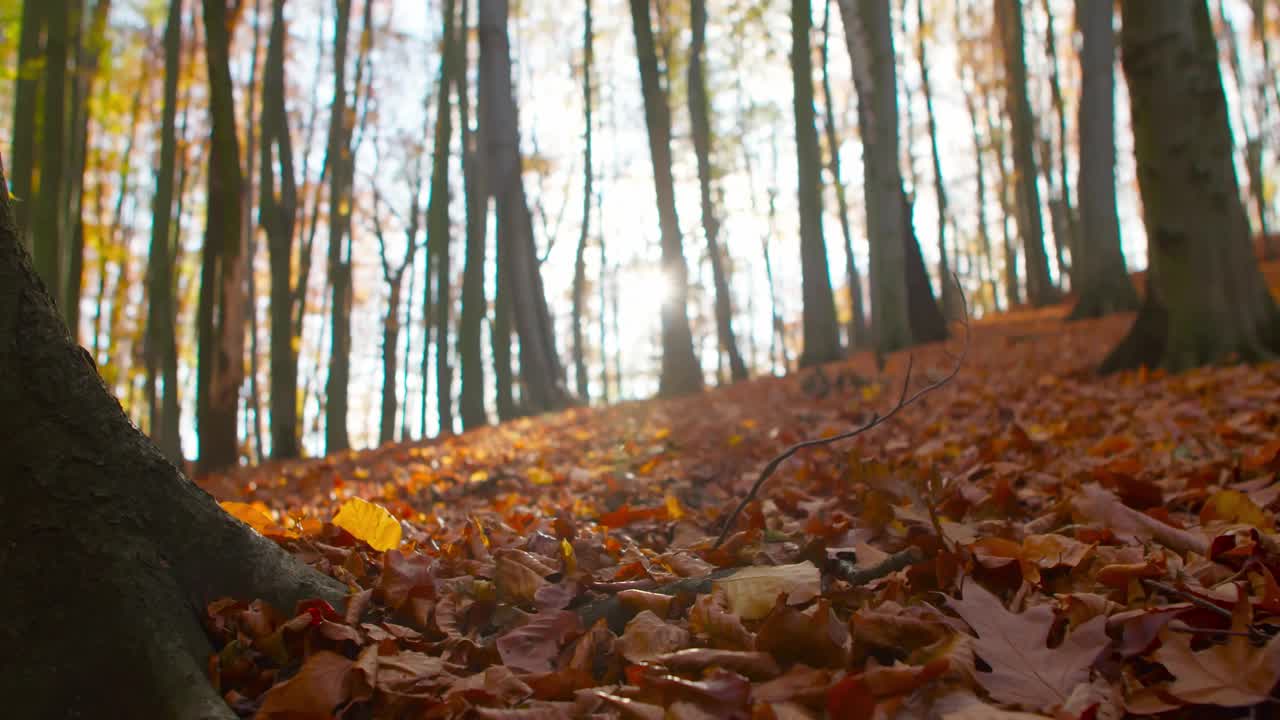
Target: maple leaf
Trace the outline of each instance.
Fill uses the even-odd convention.
[[[1106,617],[1098,616],[1082,624],[1067,635],[1057,648],[1049,648],[1046,643],[1054,622],[1054,613],[1047,605],[1035,606],[1020,614],[1010,613],[997,597],[976,583],[965,584],[963,599],[949,599],[949,606],[978,634],[973,649],[992,669],[989,673],[975,672],[974,677],[996,701],[1039,710],[1055,708],[1065,703],[1077,685],[1088,682],[1091,665],[1109,643],[1105,628]]]
[[[1166,688],[1169,693],[1186,702],[1231,707],[1251,706],[1269,699],[1272,690],[1280,679],[1280,635],[1273,637],[1261,648],[1252,647],[1247,637],[1240,635],[1229,636],[1225,642],[1200,652],[1191,650],[1191,635],[1161,631],[1162,646],[1154,652],[1154,659],[1163,664],[1176,680]],[[1248,600],[1242,598],[1233,611],[1232,629],[1242,635],[1250,625],[1252,613]]]

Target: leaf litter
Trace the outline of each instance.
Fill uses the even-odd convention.
[[[1280,541],[1274,522],[1280,502],[1280,364],[1205,368],[1174,376],[1148,369],[1099,378],[1091,370],[1126,330],[1130,316],[1064,324],[1061,308],[1012,313],[976,323],[960,374],[876,428],[844,442],[808,448],[781,462],[717,543],[727,519],[772,459],[797,442],[846,434],[890,410],[895,396],[939,381],[953,369],[958,342],[915,349],[911,387],[903,387],[907,355],[894,355],[881,375],[866,357],[785,378],[767,377],[686,398],[569,411],[423,442],[246,469],[201,481],[232,514],[352,590],[343,614],[319,601],[284,609],[236,598],[210,604],[206,623],[218,649],[208,664],[211,679],[241,716],[268,718],[939,718],[1233,717],[1231,708],[1275,709],[1280,668]]]

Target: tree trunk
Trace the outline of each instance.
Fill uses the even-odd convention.
[[[582,75],[584,135],[583,202],[578,244],[576,248],[572,289],[572,330],[575,385],[578,396],[584,402],[589,402],[590,397],[586,358],[585,337],[583,328],[586,310],[586,251],[591,229],[590,221],[593,198],[593,119],[592,114],[593,96],[591,75],[594,61],[594,36],[591,0],[585,0],[583,7],[583,21],[584,25]]]
[[[347,97],[346,70],[352,0],[336,0],[334,68],[334,95],[329,136],[328,154],[333,167],[330,173],[328,270],[332,296],[329,371],[325,387],[325,453],[330,454],[348,449],[350,445],[347,425],[351,343],[350,332],[350,315],[352,303],[352,281],[350,219],[352,198],[348,179],[355,163],[351,151],[351,130],[354,104],[349,105]]]
[[[149,300],[146,341],[151,436],[165,457],[176,464],[183,461],[180,432],[180,410],[178,391],[176,337],[176,305],[173,290],[176,265],[170,253],[173,221],[174,189],[177,146],[176,123],[182,30],[182,0],[171,0],[164,35],[165,67],[159,165],[153,207],[152,233],[148,257],[147,294]],[[156,390],[157,375],[161,382],[161,390]]]
[[[204,677],[211,649],[200,623],[204,607],[218,597],[262,598],[278,608],[291,609],[300,600],[317,596],[341,605],[344,591],[340,584],[302,566],[274,544],[227,515],[136,430],[103,385],[83,351],[74,344],[20,245],[7,188],[0,178],[0,403],[6,410],[0,417],[0,538],[0,572],[19,592],[0,593],[0,635],[6,648],[23,648],[21,661],[8,662],[0,681],[11,715],[26,718],[99,716],[109,707],[112,713],[134,717],[236,718]]]
[[[1068,168],[1066,116],[1065,104],[1060,83],[1053,10],[1051,0],[1045,0],[1044,7],[1046,22],[1046,52],[1050,65],[1050,91],[1058,130],[1057,157],[1058,183],[1060,187],[1060,197],[1052,201],[1051,208],[1058,207],[1061,221],[1055,221],[1054,233],[1057,258],[1060,277],[1071,279],[1071,286],[1075,290],[1076,279],[1074,273],[1076,262],[1077,245],[1080,241],[1080,232],[1076,209],[1072,202],[1071,188]],[[1064,264],[1063,253],[1064,249],[1072,251],[1071,265]],[[1053,162],[1047,162],[1048,174],[1052,174]]]
[[[469,15],[469,1],[462,0],[454,79],[463,144],[462,162],[466,218],[466,237],[462,289],[462,305],[458,334],[461,381],[459,404],[463,430],[485,425],[488,421],[484,396],[484,370],[482,356],[482,326],[488,310],[485,292],[485,263],[487,235],[488,200],[483,174],[485,162],[477,132],[471,127],[467,59],[467,46]]]
[[[18,64],[14,95],[14,115],[12,127],[12,191],[16,199],[16,218],[22,243],[30,249],[32,240],[30,223],[36,203],[33,194],[33,182],[37,160],[35,152],[38,146],[39,89],[45,61],[44,34],[47,0],[23,0],[18,53]]]
[[[1012,309],[1021,303],[1021,294],[1017,264],[1017,252],[1009,230],[1009,217],[1015,213],[1009,202],[1010,182],[1006,156],[1005,127],[999,124],[999,115],[991,109],[988,102],[987,115],[988,136],[992,139],[992,151],[995,157],[999,180],[999,197],[1001,212],[1001,224],[1004,260],[1005,280],[1005,291],[1008,308]]]
[[[1276,85],[1277,77],[1273,68],[1271,57],[1271,38],[1268,38],[1264,0],[1252,0],[1251,7],[1253,14],[1253,28],[1254,36],[1260,47],[1263,61],[1262,66],[1262,78],[1258,83],[1259,122],[1261,127],[1271,127],[1271,111],[1275,108],[1267,99],[1268,87],[1272,92],[1272,98],[1276,104],[1280,106],[1280,85]],[[1262,235],[1263,251],[1266,259],[1274,259],[1280,251],[1280,241],[1271,235],[1268,228],[1267,208],[1265,202],[1260,208],[1261,217],[1259,229]],[[1263,148],[1261,135],[1254,145],[1256,152],[1258,176],[1261,176],[1261,163]]]
[[[1000,295],[998,291],[998,277],[996,273],[987,217],[987,198],[985,170],[985,158],[986,152],[979,128],[978,109],[974,97],[978,92],[976,81],[971,84],[967,81],[974,72],[967,62],[961,65],[961,90],[969,118],[970,132],[974,152],[975,164],[976,202],[977,225],[980,247],[983,254],[986,271],[982,284],[984,289],[990,283],[991,299],[992,305],[997,311],[1000,307]],[[961,19],[957,12],[956,21],[957,36],[960,35]]]
[[[294,238],[298,200],[292,145],[285,102],[284,76],[286,51],[285,0],[273,0],[271,25],[263,81],[263,103],[261,121],[261,170],[259,206],[260,222],[267,236],[271,280],[270,341],[270,429],[272,457],[280,460],[300,457],[297,399],[298,355],[296,344],[300,344],[300,337],[294,333],[292,319],[295,303],[293,268]],[[277,173],[279,177],[279,190],[275,189]]]
[[[938,142],[938,136],[926,48],[926,19],[923,0],[917,0],[917,58],[920,65],[922,90],[925,98],[927,127],[929,136],[935,192],[938,214],[938,240],[939,260],[938,273],[940,285],[941,311],[944,317],[951,317],[957,307],[954,293],[956,289],[948,256],[946,232],[951,222]]]
[[[906,265],[903,279],[906,289],[908,314],[913,344],[943,341],[948,335],[946,320],[937,303],[923,258],[919,242],[914,229],[912,202],[903,191],[901,199],[903,235],[902,240]],[[949,278],[942,278],[944,285],[953,281]]]
[[[497,220],[497,242],[500,249],[500,263],[508,266],[503,276],[510,284],[509,306],[520,341],[520,372],[525,410],[536,413],[560,409],[572,403],[573,398],[565,387],[533,238],[531,217],[523,185],[520,153],[518,112],[512,85],[510,53],[507,29],[508,0],[482,0],[479,4],[481,131],[484,136],[490,169],[487,175],[496,206]]]
[[[449,363],[449,321],[451,306],[451,286],[449,270],[450,228],[449,206],[451,193],[449,179],[450,148],[453,134],[450,88],[455,72],[453,66],[458,56],[453,47],[457,41],[454,25],[456,12],[454,0],[446,0],[443,4],[444,43],[440,71],[430,190],[427,210],[428,276],[435,274],[434,286],[430,281],[425,284],[427,294],[436,293],[432,304],[436,316],[427,320],[435,327],[436,385],[439,431],[442,436],[453,432],[452,408],[452,370]],[[430,343],[424,345],[424,353],[430,353]]]
[[[676,208],[670,144],[671,126],[667,94],[663,87],[651,21],[649,0],[630,0],[630,6],[649,142],[650,157],[654,172],[655,191],[660,224],[664,280],[669,286],[661,306],[662,340],[662,356],[659,395],[671,396],[695,392],[701,389],[703,381],[698,359],[694,351],[691,331],[686,310],[688,303],[687,270],[683,253],[681,234]]]
[[[845,187],[842,177],[839,152],[840,144],[835,123],[835,114],[829,67],[830,15],[832,0],[825,0],[822,33],[821,56],[825,119],[824,126],[828,149],[828,170],[832,178],[844,246],[846,279],[850,301],[851,314],[848,331],[848,348],[850,352],[860,348],[867,343],[868,333],[860,273],[857,268],[853,246],[852,231]]]
[[[1024,38],[1021,0],[996,0],[997,25],[1002,42],[1005,69],[1006,111],[1012,124],[1016,221],[1024,249],[1028,300],[1034,306],[1039,307],[1055,302],[1058,294],[1050,279],[1044,244],[1044,236],[1034,151],[1035,121],[1027,95],[1027,74],[1024,52]]]
[[[792,72],[793,102],[798,174],[798,204],[800,216],[800,247],[803,293],[803,324],[804,346],[799,363],[802,368],[838,360],[842,355],[822,225],[823,210],[822,205],[821,161],[816,132],[812,76],[811,9],[809,0],[791,0],[791,44],[790,64]]]
[[[45,19],[47,28],[43,85],[43,112],[41,118],[41,155],[33,232],[34,257],[37,270],[51,289],[64,318],[69,321],[67,290],[70,262],[66,188],[69,130],[66,108],[67,102],[70,15],[69,0],[47,0]]]
[[[1125,265],[1115,195],[1114,60],[1113,5],[1112,0],[1076,0],[1077,23],[1082,35],[1081,63],[1082,89],[1079,112],[1080,154],[1079,190],[1082,227],[1073,256],[1073,288],[1079,297],[1070,318],[1099,317],[1108,313],[1137,310],[1139,302]]]
[[[1130,333],[1103,363],[1104,371],[1145,364],[1176,371],[1237,356],[1246,360],[1271,359],[1280,348],[1280,315],[1257,265],[1233,164],[1230,129],[1213,33],[1206,0],[1167,0],[1156,5],[1139,0],[1124,0],[1121,5],[1123,23],[1121,35],[1123,66],[1128,83],[1139,180],[1150,250],[1147,299]]]
[[[224,0],[203,0],[203,8],[212,123],[209,157],[206,233],[202,259],[200,299],[198,311],[199,348],[197,390],[197,425],[199,440],[199,472],[211,472],[235,465],[239,459],[236,421],[240,387],[244,378],[244,269],[239,225],[241,214],[241,175],[232,83],[229,67],[230,29]]]
[[[709,117],[710,103],[705,84],[705,70],[703,64],[707,18],[705,0],[692,0],[690,7],[692,31],[687,73],[688,89],[688,101],[699,182],[702,223],[707,244],[715,295],[715,316],[718,340],[721,352],[728,355],[731,376],[734,381],[746,380],[748,374],[747,367],[740,353],[732,322],[732,305],[729,285],[724,266],[725,261],[719,239],[720,222],[712,199],[711,134]]]
[[[913,341],[908,304],[906,232],[904,225],[902,178],[899,163],[896,76],[889,0],[839,0],[858,99],[859,122],[864,151],[864,190],[870,252],[870,277],[872,305],[872,326],[877,352],[886,353],[911,345]]]

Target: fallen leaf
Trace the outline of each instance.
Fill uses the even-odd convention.
[[[267,691],[263,698],[257,717],[267,720],[274,718],[314,717],[329,718],[337,707],[349,699],[351,692],[351,675],[354,661],[330,651],[319,651],[307,658],[295,675]]]
[[[788,605],[803,604],[817,596],[821,590],[821,580],[818,568],[812,562],[806,561],[798,564],[746,568],[728,577],[715,581],[714,586],[723,589],[729,610],[747,620],[762,619],[772,610],[780,593],[786,593]]]
[[[381,506],[354,497],[347,500],[339,509],[332,521],[334,525],[345,530],[358,540],[362,540],[376,551],[388,551],[398,546],[401,540],[402,530],[399,521]]]
[[[1252,706],[1267,700],[1280,678],[1280,635],[1273,637],[1261,648],[1253,647],[1246,636],[1230,635],[1221,643],[1199,652],[1191,650],[1191,635],[1170,632],[1166,629],[1160,633],[1162,644],[1152,656],[1176,678],[1167,688],[1169,693],[1184,701],[1199,704],[1238,707]],[[1252,615],[1248,600],[1244,599],[1237,603],[1233,613],[1232,630],[1242,634],[1249,626]]]

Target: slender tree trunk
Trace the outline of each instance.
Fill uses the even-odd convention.
[[[242,229],[245,252],[246,276],[246,312],[248,319],[248,394],[246,400],[246,420],[250,425],[250,435],[253,439],[254,461],[260,463],[266,456],[263,446],[261,399],[258,376],[259,360],[256,263],[257,251],[256,228],[252,217],[255,170],[255,155],[256,137],[259,133],[255,111],[255,100],[259,91],[257,79],[261,42],[261,0],[254,0],[252,33],[253,37],[247,93],[245,170],[242,189]]]
[[[1109,0],[1076,0],[1077,25],[1082,35],[1081,62],[1082,90],[1079,112],[1080,152],[1079,188],[1081,205],[1082,229],[1073,258],[1073,281],[1078,299],[1070,318],[1098,317],[1110,313],[1138,309],[1138,298],[1125,267],[1115,195],[1114,62],[1113,3]]]
[[[746,380],[748,372],[739,350],[732,322],[732,305],[729,285],[724,266],[725,259],[719,240],[720,221],[716,213],[712,195],[712,137],[709,118],[710,104],[705,84],[705,71],[703,63],[707,17],[705,0],[692,0],[690,7],[692,35],[687,75],[688,87],[688,101],[699,181],[702,223],[707,244],[715,295],[715,316],[718,340],[721,351],[728,356],[731,377],[735,381]]]
[[[1236,356],[1249,360],[1273,359],[1280,348],[1280,314],[1255,261],[1246,212],[1240,196],[1231,150],[1231,135],[1214,36],[1206,0],[1169,0],[1156,4],[1126,0],[1122,2],[1121,54],[1129,91],[1139,180],[1150,249],[1147,297],[1129,334],[1103,363],[1104,371],[1145,364],[1179,370]]]
[[[877,352],[884,354],[911,345],[913,341],[908,304],[907,282],[906,229],[903,224],[903,187],[899,164],[896,77],[889,0],[839,0],[858,98],[859,121],[864,149],[864,190],[870,252],[870,277],[872,304],[872,326]]]
[[[462,289],[462,306],[459,323],[458,340],[461,381],[459,407],[464,430],[485,425],[488,421],[484,396],[484,370],[482,354],[482,326],[488,310],[485,292],[485,269],[487,232],[488,200],[483,173],[486,163],[476,130],[471,126],[470,91],[468,80],[468,46],[469,1],[462,0],[459,39],[454,46],[458,57],[455,64],[454,85],[456,90],[463,147],[462,163],[466,218],[466,237]]]
[[[920,65],[922,90],[924,94],[936,199],[938,212],[938,225],[939,275],[941,303],[941,310],[944,317],[952,317],[956,307],[954,293],[956,289],[949,260],[946,239],[946,231],[951,224],[951,220],[938,142],[938,135],[926,48],[926,19],[923,0],[917,0],[916,6],[918,26],[917,31],[917,58]]]
[[[208,175],[209,186],[198,317],[199,340],[197,392],[197,427],[199,439],[199,472],[213,472],[236,464],[239,459],[236,420],[240,388],[244,377],[244,300],[242,251],[239,222],[241,215],[241,176],[233,90],[229,67],[230,29],[224,0],[202,0],[212,123]]]
[[[838,360],[842,356],[822,226],[823,209],[822,204],[821,161],[817,138],[814,108],[811,33],[812,25],[810,0],[791,0],[792,41],[790,59],[793,88],[793,106],[797,155],[800,226],[800,250],[804,305],[803,314],[804,349],[799,362],[801,368]]]
[[[432,305],[436,316],[427,320],[434,325],[435,336],[437,403],[440,435],[447,435],[453,432],[452,405],[452,370],[449,363],[449,321],[451,306],[449,263],[450,233],[450,186],[449,177],[450,149],[453,133],[450,93],[457,53],[454,49],[457,38],[454,28],[456,9],[454,0],[445,0],[443,5],[444,45],[440,70],[430,192],[427,209],[428,263],[429,274],[435,274],[435,281],[426,283],[427,294],[436,293]],[[423,353],[431,351],[431,344],[425,344]]]
[[[1001,211],[1001,223],[1004,259],[1006,301],[1009,309],[1021,304],[1021,295],[1017,265],[1017,252],[1010,233],[1009,218],[1014,213],[1009,200],[1010,180],[1006,158],[1005,128],[1000,124],[999,115],[988,106],[986,114],[987,118],[988,136],[993,140],[991,148],[997,164],[999,183],[999,196]]]
[[[179,465],[183,459],[179,426],[180,416],[177,371],[176,330],[176,305],[173,290],[176,265],[170,252],[173,221],[174,187],[177,145],[176,124],[182,31],[182,0],[171,0],[164,35],[165,67],[159,165],[153,207],[152,231],[148,261],[148,319],[147,358],[151,436],[165,457]],[[157,377],[161,387],[156,391]]]
[[[1275,84],[1277,76],[1273,68],[1271,56],[1271,42],[1272,38],[1268,37],[1264,0],[1252,0],[1254,38],[1260,46],[1263,61],[1262,66],[1262,78],[1258,83],[1258,102],[1260,110],[1260,125],[1264,128],[1271,127],[1271,111],[1280,105],[1280,84]],[[1268,229],[1267,209],[1265,201],[1260,209],[1262,214],[1260,225],[1265,259],[1274,259],[1280,252],[1280,239],[1271,235]],[[1258,170],[1261,170],[1261,161],[1263,149],[1263,141],[1260,135],[1256,144],[1256,156],[1258,160]],[[1272,99],[1275,105],[1267,101],[1268,87],[1272,92]]]
[[[520,155],[518,111],[511,81],[511,62],[507,29],[508,13],[507,0],[482,0],[479,4],[481,129],[490,166],[487,176],[496,205],[499,263],[507,266],[505,273],[500,269],[500,279],[511,282],[509,308],[520,339],[520,372],[525,410],[536,413],[559,409],[574,401],[565,387],[537,257],[532,230],[532,220],[524,190]]]
[[[354,104],[347,104],[346,70],[352,0],[336,0],[334,68],[334,93],[328,152],[331,164],[329,196],[329,231],[328,268],[332,296],[331,309],[331,340],[328,377],[326,381],[325,432],[325,453],[330,454],[344,450],[350,446],[347,424],[350,368],[350,313],[352,302],[351,240],[349,230],[352,197],[347,179],[354,163],[351,151],[351,120],[354,115]]]
[[[591,76],[594,58],[593,46],[594,34],[592,18],[592,0],[585,0],[583,7],[583,21],[584,25],[582,75],[584,134],[583,200],[579,239],[575,255],[574,274],[572,289],[573,306],[572,315],[573,353],[576,391],[581,400],[588,402],[590,397],[586,361],[585,337],[583,328],[586,302],[586,250],[590,235],[590,218],[593,199],[593,132],[592,106],[593,96]]]
[[[12,128],[11,189],[16,199],[16,220],[23,243],[30,249],[32,241],[31,221],[36,204],[33,181],[37,164],[39,101],[39,90],[45,62],[45,14],[49,5],[48,0],[23,0],[18,53],[18,64],[14,95],[14,115]]]
[[[1057,298],[1057,292],[1051,282],[1048,270],[1033,144],[1035,122],[1027,95],[1027,73],[1024,54],[1024,38],[1021,0],[996,0],[997,24],[1002,43],[1005,69],[1006,111],[1011,121],[1013,136],[1014,184],[1017,208],[1016,219],[1023,245],[1026,268],[1028,301],[1037,307],[1053,303]]]
[[[1056,163],[1059,174],[1060,196],[1051,206],[1058,205],[1062,220],[1054,226],[1055,244],[1059,273],[1062,278],[1070,277],[1073,290],[1075,286],[1074,268],[1076,263],[1076,245],[1081,239],[1076,209],[1072,200],[1068,163],[1066,117],[1066,110],[1059,77],[1059,69],[1052,2],[1045,0],[1044,5],[1047,26],[1046,31],[1046,52],[1050,65],[1050,91],[1057,123],[1058,138]],[[1072,253],[1071,265],[1067,265],[1063,260],[1064,248]],[[1060,233],[1066,237],[1059,237]]]
[[[290,459],[300,456],[297,398],[299,334],[295,333],[292,319],[296,304],[293,274],[294,239],[298,201],[292,145],[285,102],[284,76],[287,38],[284,15],[285,0],[272,0],[272,17],[263,81],[263,100],[260,143],[261,171],[259,202],[259,218],[267,236],[271,283],[270,336],[270,429],[272,457],[276,459]],[[279,190],[275,187],[279,175]]]
[[[1249,194],[1253,200],[1258,220],[1256,228],[1261,237],[1266,238],[1268,234],[1266,211],[1267,205],[1263,167],[1263,142],[1262,137],[1265,132],[1265,125],[1252,123],[1250,119],[1245,99],[1250,94],[1248,84],[1245,78],[1235,33],[1223,3],[1219,1],[1218,6],[1227,46],[1227,55],[1241,102],[1240,115],[1245,136],[1245,167],[1249,182]],[[1265,91],[1260,100],[1260,114],[1265,112],[1266,100]]]
[[[668,289],[662,303],[662,367],[658,392],[665,397],[699,391],[702,386],[702,373],[693,347],[692,336],[687,314],[688,299],[687,270],[682,248],[681,232],[676,209],[670,145],[670,114],[667,95],[663,87],[652,26],[649,0],[630,0],[630,5],[644,105],[662,241],[662,265]]]
[[[66,183],[69,136],[69,126],[67,114],[68,60],[70,56],[69,31],[72,19],[69,0],[45,0],[47,4],[45,19],[47,29],[43,86],[43,111],[41,121],[41,155],[33,232],[34,257],[37,270],[51,289],[65,320],[70,321],[67,293],[70,254],[69,219],[66,212],[67,200]]]
[[[822,67],[822,81],[825,116],[824,126],[828,148],[828,169],[832,177],[844,245],[846,278],[850,300],[851,315],[848,331],[848,345],[851,352],[866,344],[868,337],[861,278],[856,263],[853,246],[852,231],[845,187],[842,177],[839,152],[840,144],[835,123],[834,101],[830,79],[829,58],[830,23],[832,0],[825,0],[822,33],[821,57]]]
[[[970,132],[974,151],[975,165],[976,207],[979,241],[986,269],[984,284],[990,283],[992,305],[996,310],[1000,310],[1000,294],[998,290],[998,278],[995,267],[987,216],[987,198],[985,170],[985,162],[986,150],[979,130],[978,111],[974,96],[978,91],[976,87],[966,86],[961,88],[970,122]],[[962,85],[966,85],[964,79],[970,74],[970,69],[966,67],[962,69]]]

